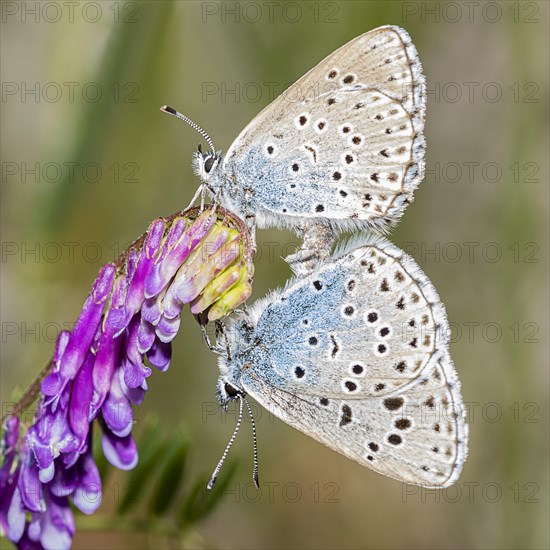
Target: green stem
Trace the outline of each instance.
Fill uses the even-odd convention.
[[[43,369],[38,374],[19,400],[15,405],[12,411],[2,416],[0,423],[0,425],[3,425],[5,420],[10,416],[20,415],[22,413],[26,410],[38,399],[42,382],[49,373],[53,364],[53,358],[51,358]]]

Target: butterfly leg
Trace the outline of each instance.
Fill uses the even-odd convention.
[[[256,235],[256,216],[248,212],[245,216],[246,223],[249,230],[250,240],[251,249],[255,252],[257,250]]]
[[[200,327],[204,341],[209,350],[217,354],[222,354],[226,353],[227,342],[226,344],[227,337],[224,332],[223,324],[217,321],[215,325],[215,344],[213,344],[207,329],[208,322],[207,315],[203,314],[195,315]],[[223,338],[223,345],[222,346],[222,340]]]
[[[306,275],[316,268],[319,263],[330,257],[331,251],[335,238],[332,230],[328,224],[317,222],[310,222],[300,227],[299,236],[304,240],[294,253],[287,256],[285,260],[290,266],[294,273],[298,275]]]
[[[213,345],[210,339],[210,336],[207,331],[207,327],[206,323],[200,321],[199,319],[199,323],[203,338],[204,341],[207,347],[212,351],[216,351],[217,347],[217,344]]]
[[[195,193],[192,199],[189,204],[188,203],[187,209],[191,208],[199,196],[200,194],[201,198],[201,212],[203,209],[204,202],[205,186],[202,184],[200,184]]]

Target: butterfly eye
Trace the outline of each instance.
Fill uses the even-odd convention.
[[[229,384],[227,383],[225,383],[224,389],[229,397],[235,397],[239,395],[239,391]]]
[[[204,165],[204,169],[206,173],[209,173],[211,170],[215,160],[213,157],[209,157],[205,162]]]

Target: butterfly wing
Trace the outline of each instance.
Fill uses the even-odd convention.
[[[352,397],[381,396],[395,392],[419,377],[447,346],[449,331],[444,308],[433,286],[414,260],[382,237],[363,237],[335,255],[335,259],[319,267],[315,272],[292,283],[280,295],[276,294],[258,306],[261,311],[254,333],[265,349],[262,353],[270,362],[266,367],[271,374],[285,380],[285,387],[301,392],[317,394],[321,388],[326,396],[348,395]]]
[[[386,475],[407,482],[431,486],[448,486],[457,479],[466,456],[467,435],[459,382],[447,349],[448,327],[443,306],[431,284],[414,261],[385,240],[371,238],[361,244],[354,243],[317,271],[254,307],[251,314],[255,320],[254,345],[243,354],[242,386],[266,408],[293,426],[347,456]]]
[[[223,168],[228,180],[247,190],[251,208],[269,224],[283,218],[289,224],[307,218],[326,218],[339,228],[374,226],[384,228],[399,218],[424,174],[424,116],[425,110],[424,79],[416,50],[404,29],[387,26],[365,33],[335,51],[305,75],[262,111],[243,131],[230,148],[225,158]]]
[[[419,378],[404,390],[389,398],[373,397],[362,399],[336,398],[326,398],[309,394],[298,394],[273,385],[250,371],[242,378],[246,389],[253,397],[273,414],[292,426],[336,451],[382,474],[403,482],[432,487],[446,487],[452,485],[459,477],[467,452],[467,430],[463,420],[458,386],[451,388],[445,376],[452,364],[447,354],[434,363],[430,376]],[[440,408],[447,401],[456,407]]]

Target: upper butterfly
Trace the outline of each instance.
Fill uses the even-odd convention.
[[[424,153],[425,81],[416,49],[406,31],[396,26],[383,26],[357,37],[328,56],[264,109],[241,133],[224,156],[216,150],[205,132],[201,132],[212,149],[204,154],[200,148],[194,155],[193,166],[204,185],[224,206],[260,227],[291,227],[304,237],[304,245],[294,261],[307,260],[311,251],[325,250],[328,256],[333,233],[345,230],[372,228],[383,232],[398,221],[424,175]],[[182,118],[201,131],[194,123],[168,106],[164,111]]]

